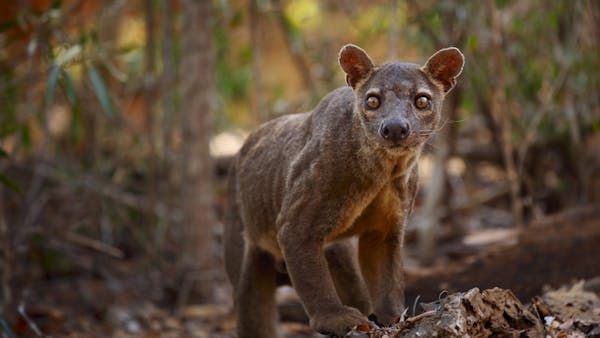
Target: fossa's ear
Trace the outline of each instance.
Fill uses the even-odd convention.
[[[454,47],[450,47],[438,51],[430,57],[422,69],[434,82],[437,82],[442,85],[445,93],[449,92],[456,85],[456,79],[462,71],[464,63],[464,57],[460,50]]]
[[[375,67],[371,59],[363,49],[353,44],[347,44],[339,51],[339,64],[346,74],[346,82],[354,89],[358,83],[368,78]]]

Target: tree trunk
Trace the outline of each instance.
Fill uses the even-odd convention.
[[[183,243],[181,261],[182,275],[184,279],[178,301],[179,307],[187,302],[190,290],[199,296],[199,300],[204,302],[213,301],[214,275],[217,254],[212,232],[215,221],[212,199],[211,176],[211,163],[209,151],[209,138],[213,124],[214,70],[214,62],[212,36],[212,2],[187,0],[183,4],[183,19],[182,42],[183,55],[182,62],[182,130],[183,134],[182,175],[182,205],[184,212],[184,219],[182,237]]]
[[[452,236],[461,236],[464,230],[453,219],[453,215],[451,211],[452,191],[449,180],[447,169],[447,162],[455,152],[455,146],[457,138],[457,126],[455,122],[458,108],[461,98],[461,86],[459,83],[445,99],[442,115],[443,121],[433,142],[435,150],[432,154],[434,163],[431,178],[424,190],[423,206],[419,209],[415,219],[417,223],[419,252],[420,263],[426,266],[433,264],[436,257],[436,247],[439,239],[437,235],[440,231],[440,224],[443,217],[448,217],[452,226]]]
[[[175,35],[173,23],[173,0],[164,0],[162,4],[162,33],[161,54],[162,66],[161,83],[163,115],[162,124],[163,167],[162,172],[167,172],[167,168],[172,162],[172,139],[174,107],[175,102],[173,86],[176,78],[175,74],[173,39]]]
[[[434,262],[436,245],[439,239],[437,235],[440,231],[440,224],[443,217],[448,217],[452,228],[452,237],[462,235],[463,230],[455,220],[450,210],[453,192],[446,167],[449,159],[455,155],[458,132],[458,125],[454,122],[457,118],[461,99],[461,78],[457,85],[445,100],[442,115],[442,123],[437,134],[432,142],[433,148],[432,154],[434,163],[430,181],[424,190],[423,205],[417,212],[414,218],[417,223],[419,247],[419,256],[421,264],[430,265]],[[431,41],[437,50],[449,46],[464,46],[465,28],[458,24],[456,14],[451,6],[440,13],[443,27],[456,27],[456,29],[444,31],[440,34],[436,33],[430,26],[418,1],[408,0],[406,4],[411,12],[411,16],[415,18],[417,24]]]
[[[249,0],[249,25],[252,53],[252,61],[253,83],[254,92],[253,109],[253,118],[257,120],[259,124],[265,122],[268,118],[267,106],[265,100],[265,94],[261,70],[262,55],[261,50],[261,38],[259,11],[257,0]]]
[[[11,301],[11,286],[10,284],[12,276],[11,269],[11,241],[9,236],[8,227],[5,216],[4,202],[4,192],[2,187],[0,187],[0,318],[6,318],[8,308]]]
[[[492,44],[494,52],[491,59],[491,62],[495,76],[495,80],[492,86],[492,93],[490,109],[493,117],[500,128],[501,135],[503,159],[511,193],[511,202],[515,226],[520,229],[523,225],[523,203],[520,197],[520,180],[517,174],[515,161],[513,157],[514,149],[514,145],[512,139],[512,123],[510,119],[507,100],[505,92],[506,86],[506,79],[503,67],[506,62],[505,58],[504,49],[502,44],[503,32],[498,18],[499,14],[494,1],[490,0],[486,2],[490,20],[490,24],[492,31]]]
[[[398,23],[397,25],[398,17],[398,0],[390,0],[390,24],[388,32],[388,57],[389,61],[395,61],[397,58],[398,33]]]
[[[144,95],[147,108],[146,111],[146,135],[149,148],[148,178],[147,183],[148,209],[155,209],[158,202],[158,187],[157,176],[158,164],[156,160],[157,154],[155,141],[156,87],[156,79],[155,72],[156,68],[155,45],[156,41],[155,34],[156,17],[154,5],[152,0],[145,0],[144,4],[145,18],[146,45],[145,50],[145,67],[144,90]],[[155,224],[157,219],[152,215],[145,215],[145,221],[147,226],[152,228],[156,232]],[[155,239],[159,236],[155,235],[154,247],[159,248],[159,240]]]

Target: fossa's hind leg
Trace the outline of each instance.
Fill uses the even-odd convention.
[[[227,184],[228,193],[227,194],[227,206],[224,221],[224,258],[226,271],[232,286],[236,289],[239,283],[240,276],[242,269],[242,262],[244,255],[245,241],[243,237],[244,226],[240,214],[240,208],[237,199],[237,183],[236,166],[235,164],[230,167],[230,175]]]
[[[277,285],[276,283],[277,275],[272,255],[254,246],[250,245],[246,249],[244,255],[242,270],[236,290],[236,295],[237,328],[238,338],[272,338],[277,337],[277,312],[274,295]]]

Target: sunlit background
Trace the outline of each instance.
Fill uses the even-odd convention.
[[[114,335],[104,324],[115,315],[110,305],[125,295],[133,302],[143,298],[158,309],[190,309],[194,283],[217,284],[212,300],[227,309],[231,301],[220,259],[221,216],[224,208],[224,184],[229,162],[247,135],[262,122],[284,114],[310,111],[327,92],[346,83],[337,63],[338,50],[346,43],[359,44],[378,63],[394,60],[422,63],[438,49],[454,45],[465,53],[466,64],[457,86],[448,98],[439,134],[430,141],[420,165],[421,186],[415,211],[407,229],[407,267],[409,276],[417,276],[423,267],[439,267],[497,241],[514,242],[517,232],[552,214],[599,204],[600,194],[600,3],[592,0],[573,1],[493,0],[484,1],[214,0],[210,12],[192,19],[212,24],[212,31],[191,31],[183,22],[188,2],[163,0],[128,1],[120,0],[11,0],[0,3],[0,271],[2,290],[0,317],[18,330],[17,305],[26,304],[52,320],[52,309],[60,313],[58,332],[103,332]],[[185,230],[191,219],[207,220],[208,235],[218,245],[204,253],[212,268],[189,275],[189,238]],[[181,89],[184,81],[209,71],[208,108],[202,111],[186,112],[186,103],[197,94]],[[208,53],[215,62],[186,70],[185,51],[199,52],[182,43],[185,34],[213,39]],[[210,156],[185,154],[184,147],[195,140],[184,132],[187,122],[205,118],[193,135],[207,135]],[[196,184],[207,191],[210,208],[198,209],[192,219],[188,214],[195,197],[185,192]],[[211,168],[204,180],[190,181],[185,175],[192,160]],[[73,304],[93,314],[73,323]],[[456,249],[455,243],[470,246],[469,250]],[[21,334],[32,333],[26,324]]]

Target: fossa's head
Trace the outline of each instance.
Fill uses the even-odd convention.
[[[401,153],[419,148],[437,128],[440,120],[443,98],[454,86],[464,64],[464,56],[458,49],[453,47],[440,50],[430,57],[424,66],[410,63],[393,62],[376,66],[362,48],[349,44],[342,48],[339,55],[339,64],[346,74],[346,82],[353,88],[356,98],[355,113],[360,115],[360,119],[368,138],[374,140],[391,153]]]

